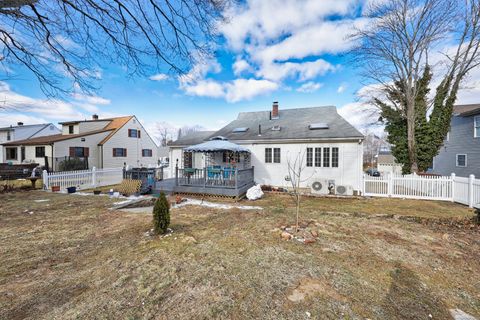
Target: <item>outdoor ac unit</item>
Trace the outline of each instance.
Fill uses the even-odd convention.
[[[338,195],[353,195],[353,188],[352,186],[344,185],[337,185],[335,189],[335,193]]]
[[[310,186],[312,195],[313,194],[329,194],[329,188],[328,190],[329,183],[327,179],[315,179]]]

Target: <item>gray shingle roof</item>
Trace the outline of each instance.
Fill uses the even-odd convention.
[[[280,109],[279,114],[279,119],[270,120],[270,111],[250,112],[244,112],[239,114],[238,118],[210,136],[222,136],[234,141],[255,140],[313,139],[344,138],[363,138],[363,135],[342,117],[337,112],[336,107],[332,106],[327,106],[323,107],[302,108],[294,109]],[[328,129],[309,130],[309,125],[315,123],[324,123],[328,124]],[[248,131],[233,133],[232,131],[236,128],[248,128]],[[271,129],[275,126],[280,126],[280,131]],[[259,136],[259,124],[261,127],[261,136]]]
[[[216,132],[214,131],[196,131],[198,132],[191,133],[181,137],[181,138],[169,143],[168,146],[189,146],[201,143],[208,139],[211,136]]]
[[[476,114],[480,113],[480,104],[469,104],[467,105],[456,105],[453,107],[453,111],[454,113],[459,115],[460,116],[467,116]]]

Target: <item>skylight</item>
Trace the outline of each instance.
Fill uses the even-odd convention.
[[[239,127],[241,128],[236,128],[231,131],[234,133],[240,133],[248,131],[249,128],[247,127]]]
[[[326,123],[312,123],[314,124],[310,124],[309,127],[310,130],[329,129],[329,125]]]
[[[271,130],[274,131],[280,131],[281,129],[282,128],[278,125],[276,125],[272,127]]]

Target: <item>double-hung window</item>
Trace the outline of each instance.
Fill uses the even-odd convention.
[[[459,167],[466,167],[467,165],[467,155],[465,154],[457,154],[456,157],[456,166]]]
[[[334,167],[338,167],[339,165],[339,148],[337,147],[332,147],[332,157],[331,166]]]
[[[306,159],[306,166],[308,167],[312,167],[313,165],[313,148],[307,148]]]
[[[322,148],[318,147],[320,148],[315,148],[315,167],[321,167],[322,152]]]
[[[272,148],[265,148],[265,163],[272,163]]]
[[[330,148],[323,148],[323,167],[330,167]]]
[[[35,154],[36,158],[43,158],[45,155],[45,147],[43,146],[39,146],[41,147],[35,147]]]
[[[142,149],[142,157],[152,157],[153,154],[152,149]]]
[[[127,157],[127,149],[125,148],[113,148],[113,151],[112,156],[115,157]]]
[[[281,161],[281,152],[280,148],[273,148],[273,162],[276,163],[280,163]]]
[[[128,137],[135,138],[140,138],[141,136],[140,130],[134,129],[128,129]]]

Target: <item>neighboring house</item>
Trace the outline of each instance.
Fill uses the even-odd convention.
[[[468,105],[462,105],[454,106],[453,116],[451,122],[451,128],[440,150],[438,155],[434,158],[432,172],[443,175],[449,175],[454,172],[457,176],[468,177],[471,173],[480,178],[480,104],[472,104]]]
[[[289,182],[285,180],[288,173],[288,161],[294,162],[297,156],[303,157],[304,167],[302,174],[302,187],[311,187],[313,182],[320,182],[324,184],[329,180],[336,185],[344,185],[356,190],[361,190],[363,154],[363,135],[338,114],[334,106],[279,110],[278,103],[274,103],[271,111],[249,112],[242,112],[235,120],[216,132],[208,131],[191,134],[170,143],[170,169],[173,174],[177,163],[180,168],[188,167],[201,168],[205,165],[202,154],[191,155],[183,151],[183,148],[209,140],[214,137],[221,136],[232,142],[248,148],[251,152],[249,161],[254,168],[254,178],[256,183],[284,187],[289,187]]]
[[[138,167],[158,165],[157,155],[158,147],[135,116],[129,116],[104,119],[100,119],[95,114],[91,120],[61,122],[62,130],[60,134],[11,142],[2,144],[4,151],[8,154],[14,154],[16,148],[17,158],[8,160],[17,163],[21,162],[18,151],[24,148],[27,159],[46,166],[51,170],[58,171],[65,167],[65,161],[80,161],[90,168],[94,166],[100,168],[120,167],[127,165]]]
[[[382,174],[390,174],[401,175],[402,173],[402,165],[398,163],[397,163],[395,158],[391,153],[391,151],[382,150],[378,152],[377,163],[377,170]]]
[[[158,158],[161,164],[169,164],[169,147],[167,146],[161,146],[159,147],[158,148]]]
[[[25,125],[21,122],[18,122],[16,126],[11,126],[0,128],[0,144],[33,138],[38,137],[59,134],[60,130],[52,123],[41,124]],[[10,153],[4,156],[3,148],[0,148],[0,162],[7,162],[12,159],[19,160],[25,159],[26,155],[21,149],[19,154],[16,150],[10,150]]]

